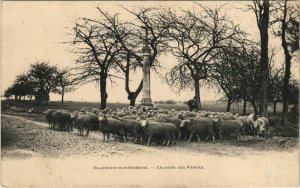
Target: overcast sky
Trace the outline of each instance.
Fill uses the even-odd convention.
[[[75,56],[67,51],[67,47],[63,42],[69,39],[67,35],[68,29],[74,25],[77,18],[87,17],[88,18],[96,18],[100,16],[96,8],[98,6],[110,13],[118,13],[127,20],[133,19],[122,9],[120,5],[124,6],[131,9],[138,4],[145,7],[152,6],[157,6],[174,9],[191,9],[197,6],[192,2],[181,2],[177,1],[173,2],[152,2],[154,1],[140,2],[135,1],[127,2],[112,2],[114,1],[100,2],[93,1],[89,2],[81,2],[77,1],[73,2],[59,1],[50,2],[38,1],[20,1],[14,2],[5,0],[2,4],[2,62],[2,91],[12,84],[16,76],[27,71],[30,64],[39,61],[49,61],[49,64],[56,65],[61,68],[74,66]],[[170,99],[184,101],[194,97],[194,91],[183,91],[179,94],[175,92],[155,74],[151,72],[151,96],[153,101]],[[229,1],[225,12],[237,23],[240,24],[243,30],[249,33],[250,37],[258,39],[259,36],[254,14],[253,12],[244,12],[233,7],[243,7],[242,3]],[[65,100],[80,101],[99,101],[99,88],[96,83],[92,83],[79,87],[75,92],[66,94]],[[108,102],[127,102],[127,95],[124,89],[124,80],[116,80],[116,85],[112,85],[108,81]],[[159,60],[164,68],[160,71],[163,76],[178,61],[171,55],[159,56]],[[213,91],[206,88],[201,88],[201,96],[202,100],[217,100],[220,96]],[[141,79],[141,74],[139,73],[131,77],[132,82],[130,85],[134,91]],[[281,50],[279,40],[274,40],[270,33],[270,46],[277,46],[278,50]],[[218,6],[224,2],[199,2],[205,6]],[[279,51],[275,61],[282,64],[283,58],[282,51]],[[299,73],[299,69],[294,62],[292,72],[298,77]],[[51,100],[60,100],[60,96],[56,95],[51,95]],[[141,93],[140,95],[137,101],[141,100]]]

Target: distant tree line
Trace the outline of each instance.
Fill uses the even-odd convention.
[[[4,93],[4,97],[8,98],[12,97],[16,100],[21,100],[21,99],[25,100],[25,97],[29,98],[30,102],[33,99],[39,102],[49,101],[50,97],[49,95],[52,91],[52,93],[57,93],[61,95],[61,105],[63,106],[65,92],[66,93],[74,90],[75,83],[74,83],[68,70],[69,69],[65,69],[59,70],[56,66],[52,66],[47,63],[43,62],[37,62],[30,65],[29,70],[25,73],[18,75],[16,79],[12,85],[6,89]]]

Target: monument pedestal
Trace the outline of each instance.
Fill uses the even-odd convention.
[[[141,102],[141,106],[153,106],[151,98],[142,98]]]

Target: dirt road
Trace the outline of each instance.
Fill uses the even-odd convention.
[[[2,185],[8,185],[12,186],[23,185],[54,186],[90,186],[94,185],[101,186],[190,186],[194,185],[211,186],[232,186],[247,185],[252,186],[256,185],[265,186],[290,186],[297,185],[299,180],[298,156],[298,140],[294,138],[275,138],[267,140],[260,140],[253,142],[248,142],[246,137],[242,142],[225,141],[194,143],[179,142],[175,147],[149,147],[137,144],[114,142],[102,142],[102,135],[98,132],[93,132],[87,137],[77,135],[77,131],[69,132],[50,130],[47,124],[29,120],[25,118],[2,115],[1,123],[2,129],[1,137],[2,145]]]

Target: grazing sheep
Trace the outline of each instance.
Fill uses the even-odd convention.
[[[135,120],[137,120],[139,117],[135,115],[128,115],[124,117],[121,119]]]
[[[237,120],[235,119],[237,118],[232,115],[227,115],[223,116],[222,117],[220,116],[222,119],[223,120]]]
[[[54,112],[53,111],[52,118],[53,129],[55,129],[55,127],[57,124],[58,128],[61,128],[62,122],[62,110],[58,110]]]
[[[236,119],[241,121],[243,125],[243,131],[244,135],[247,134],[249,135],[252,130],[253,130],[254,122],[254,114],[250,114],[249,116],[240,116],[236,118]]]
[[[176,135],[177,131],[177,127],[174,123],[170,122],[171,123],[166,123],[163,125],[169,126],[170,135],[171,139],[171,145],[175,145]]]
[[[71,130],[69,129],[73,130],[72,124],[71,113],[67,110],[61,110],[61,116],[60,120],[61,122],[60,121],[61,125],[61,130]]]
[[[263,117],[258,117],[254,123],[253,128],[254,126],[255,131],[254,135],[258,134],[257,135],[257,136],[262,135],[265,137],[267,135],[269,135],[269,120],[267,118]]]
[[[95,108],[92,108],[91,111],[93,113],[96,115],[98,115],[100,113],[99,109]]]
[[[124,128],[125,137],[127,140],[128,133],[134,138],[133,142],[136,143],[139,137],[140,138],[141,136],[141,144],[143,141],[141,135],[142,133],[142,129],[140,121],[128,119],[120,119],[120,121],[121,121]]]
[[[142,120],[141,123],[142,128],[145,135],[148,136],[148,141],[147,145],[149,146],[151,142],[152,139],[166,141],[166,145],[169,146],[171,139],[172,129],[175,128],[168,123],[156,122],[144,120]],[[173,125],[175,126],[174,123]]]
[[[235,118],[239,117],[241,115],[237,113],[237,114],[234,115]]]
[[[105,141],[105,136],[107,136],[107,140],[109,141],[109,138],[111,132],[114,135],[116,135],[124,139],[125,143],[126,141],[124,127],[121,121],[117,119],[108,118],[105,116],[99,116],[98,121],[99,119],[99,128],[100,130],[103,134],[103,141]],[[118,137],[114,136],[115,137],[115,141],[118,139],[116,138]]]
[[[77,128],[78,130],[78,134],[81,136],[83,136],[84,129],[86,129],[86,136],[88,136],[90,128],[90,117],[87,115],[80,115],[76,116],[74,120],[74,124]]]
[[[49,123],[49,128],[52,129],[53,128],[53,124],[52,120],[53,122],[52,117],[53,113],[57,110],[54,109],[47,109],[44,113],[46,117],[47,122]]]
[[[74,121],[76,117],[80,115],[84,115],[84,113],[79,111],[75,111],[71,113],[71,120]]]
[[[91,110],[87,107],[84,107],[79,110],[79,111],[84,113],[89,111]]]
[[[206,140],[210,135],[212,138],[213,143],[215,140],[215,135],[213,129],[213,122],[211,119],[207,118],[198,118],[196,119],[182,120],[180,127],[184,128],[185,126],[189,134],[188,144],[191,140],[194,135],[196,135],[198,139],[198,142],[200,142],[200,135],[203,134],[207,134]]]
[[[89,116],[90,120],[91,131],[92,130],[98,130],[99,124],[98,116],[91,112],[86,112],[85,114]]]
[[[220,118],[217,119],[214,124],[215,128],[217,131],[220,137],[221,140],[222,138],[223,133],[235,133],[236,137],[237,135],[237,140],[241,139],[240,138],[243,124],[242,123],[240,120],[223,120]]]
[[[157,122],[172,123],[176,126],[175,133],[176,136],[175,136],[178,140],[180,136],[180,135],[184,134],[184,129],[180,127],[181,122],[182,120],[177,118],[171,117],[173,118],[165,118],[167,117],[161,118],[162,117],[156,119]]]

